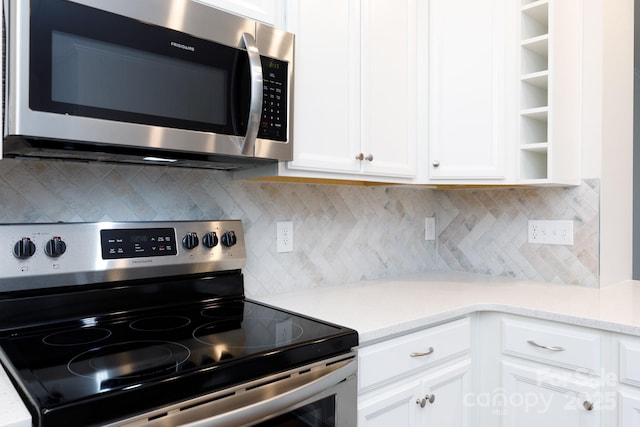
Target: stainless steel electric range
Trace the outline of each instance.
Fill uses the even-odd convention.
[[[354,426],[356,418],[356,362],[354,350],[359,338],[354,330],[268,306],[245,298],[242,270],[247,254],[241,221],[197,221],[193,222],[163,222],[14,224],[0,225],[0,360],[31,413],[34,426],[149,425],[231,426],[248,425],[281,426]]]

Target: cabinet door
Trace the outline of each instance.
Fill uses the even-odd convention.
[[[632,393],[625,391],[621,391],[618,396],[619,410],[619,416],[618,425],[619,427],[634,426],[640,426],[640,391]]]
[[[280,16],[281,12],[280,8],[281,0],[195,0],[242,16],[248,17],[268,24],[276,26],[280,24]]]
[[[363,399],[358,406],[358,427],[407,427],[419,425],[420,407],[418,403],[416,403],[417,397],[421,395],[421,386],[419,381],[403,382],[399,385],[390,386],[382,393],[376,393],[375,396]]]
[[[423,383],[424,397],[427,402],[421,414],[427,419],[423,425],[436,427],[466,427],[470,425],[469,406],[465,400],[470,390],[470,379],[471,361],[467,360],[445,368],[435,370]]]
[[[373,160],[364,160],[362,164],[364,173],[374,175],[388,175],[402,177],[414,177],[416,173],[416,138],[417,98],[416,90],[417,18],[416,0],[383,1],[379,0],[363,0],[362,5],[362,135],[361,151],[366,156],[371,156]]]
[[[360,49],[360,2],[355,0],[290,0],[287,5],[287,30],[296,33],[295,48],[294,131],[294,160],[288,163],[288,169],[328,172],[360,173],[360,161],[355,159],[360,151],[359,85],[360,65],[359,59]]]
[[[421,69],[421,77],[429,79],[429,115],[422,118],[429,126],[429,154],[428,167],[430,179],[503,179],[504,175],[505,116],[506,112],[505,101],[505,50],[508,45],[505,35],[505,0],[429,0],[428,21],[428,74]]]
[[[596,400],[600,395],[597,383],[592,379],[583,375],[576,371],[561,371],[541,366],[535,367],[502,361],[502,374],[503,388],[497,391],[488,402],[493,403],[500,403],[501,407],[493,409],[503,412],[503,426],[516,427],[595,427],[600,425],[600,413],[599,406],[600,402]]]

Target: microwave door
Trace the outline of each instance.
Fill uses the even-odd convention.
[[[161,149],[211,155],[215,154],[253,156],[259,126],[262,100],[262,68],[254,37],[246,31],[240,33],[235,48],[157,25],[151,24],[73,2],[58,0],[31,0],[31,8],[28,111],[32,120],[22,121],[23,136],[132,147],[146,149]]]

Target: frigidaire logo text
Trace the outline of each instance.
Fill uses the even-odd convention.
[[[171,46],[176,47],[181,49],[190,51],[195,52],[195,48],[193,46],[189,46],[179,43],[175,42],[171,41],[173,42],[170,42]]]

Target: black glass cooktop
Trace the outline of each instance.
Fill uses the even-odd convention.
[[[80,419],[84,425],[98,424],[155,408],[345,352],[357,345],[357,333],[352,330],[274,308],[236,296],[232,298],[216,298],[168,307],[164,306],[146,310],[130,310],[43,324],[7,331],[0,339],[2,361],[19,380],[21,392],[27,395],[34,415],[42,420],[42,425],[68,425],[69,419]],[[121,297],[132,297],[126,291]],[[136,291],[137,299],[143,293]]]

